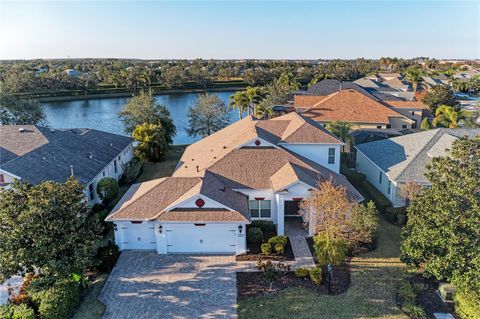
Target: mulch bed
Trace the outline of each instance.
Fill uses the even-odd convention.
[[[419,283],[424,285],[426,289],[421,293],[417,296],[416,300],[430,318],[434,319],[433,313],[443,313],[447,312],[454,315],[454,303],[444,303],[436,292],[439,286],[438,281],[424,277],[419,273],[413,275],[407,279],[411,283]]]
[[[272,237],[277,235],[276,230],[271,230],[273,231],[264,232],[264,239],[262,243],[247,243],[247,249],[249,250],[247,254],[239,255],[236,256],[236,261],[260,261],[258,260],[266,261],[270,260],[271,261],[288,261],[295,260],[291,244],[289,239],[287,237],[287,243],[285,247],[284,254],[282,255],[278,255],[274,254],[270,255],[263,255],[261,252],[261,244],[268,241],[268,239]]]
[[[239,272],[236,274],[237,280],[237,299],[242,300],[254,297],[265,296],[272,296],[277,294],[286,288],[299,287],[305,288],[321,294],[328,294],[328,281],[324,278],[320,285],[315,285],[307,278],[300,278],[295,275],[293,271],[289,271],[281,278],[274,282],[271,290],[269,283],[265,281],[262,272]],[[331,284],[331,294],[335,295],[343,293],[348,289],[350,282],[350,271],[348,265],[342,265],[340,266],[334,267],[334,279]]]

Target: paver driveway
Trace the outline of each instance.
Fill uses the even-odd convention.
[[[236,295],[235,256],[162,255],[152,252],[146,252],[124,251],[121,255],[102,291],[100,299],[106,306],[104,318],[206,318],[236,318]]]

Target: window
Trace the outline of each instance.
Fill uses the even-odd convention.
[[[104,170],[102,173],[103,178],[104,176],[105,178],[105,174],[106,174]]]
[[[114,160],[114,171],[116,174],[118,169],[117,168],[117,160]]]
[[[93,188],[93,184],[92,182],[89,186],[89,194],[90,200],[93,200],[95,196],[94,187]]]
[[[386,128],[388,129],[391,128],[391,124],[386,124]]]
[[[379,175],[379,184],[382,184],[382,173],[380,170]]]
[[[4,175],[2,174],[0,174],[0,183],[4,183],[5,182]]]
[[[407,125],[403,124],[402,127],[402,129],[406,129],[407,127]]]
[[[335,148],[329,148],[328,153],[328,164],[334,164],[335,162]]]
[[[252,219],[253,218],[270,218],[271,216],[271,201],[269,200],[249,200],[249,207]]]
[[[382,129],[382,126],[377,126],[377,129]]]
[[[118,158],[119,162],[121,159],[121,155],[119,155]]]
[[[414,110],[413,112],[412,110],[411,115],[414,116],[415,114]]]
[[[390,196],[391,190],[391,182],[389,179],[388,183],[388,187],[387,192]]]

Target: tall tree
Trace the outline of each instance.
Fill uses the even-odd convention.
[[[407,224],[402,231],[401,259],[409,265],[423,268],[426,275],[433,276],[439,280],[451,281],[457,286],[479,292],[480,288],[480,172],[480,136],[471,139],[461,138],[453,143],[449,156],[434,158],[427,170],[426,175],[430,181],[432,186],[424,189],[411,203],[407,210],[408,218]]]
[[[139,143],[135,149],[135,155],[143,161],[157,162],[163,159],[168,149],[169,145],[166,140],[164,130],[160,124],[155,124],[145,123],[137,126],[134,130],[131,136]]]
[[[125,128],[125,132],[131,134],[136,127],[145,123],[156,124],[161,127],[164,133],[164,138],[167,144],[172,144],[174,136],[176,135],[176,128],[170,115],[170,113],[166,107],[161,105],[157,102],[155,100],[151,91],[146,92],[142,91],[139,95],[135,96],[128,101],[124,108],[119,114]]]
[[[350,131],[352,127],[351,123],[343,121],[335,121],[327,124],[326,128],[333,134],[339,138],[345,143],[349,143],[351,139],[350,136]]]
[[[433,126],[437,127],[438,126],[452,128],[456,128],[458,125],[458,121],[462,115],[458,113],[460,112],[456,112],[453,107],[445,105],[442,105],[437,108],[435,113],[435,117],[432,122]]]
[[[187,129],[187,135],[194,137],[198,136],[205,137],[229,125],[230,121],[230,114],[227,105],[220,99],[218,95],[213,95],[206,93],[197,97],[193,106],[189,107],[187,116],[189,121],[189,126]]]
[[[408,82],[410,82],[412,85],[413,91],[416,92],[419,84],[423,81],[422,76],[422,71],[420,68],[416,67],[409,67],[405,72],[405,76]]]
[[[447,86],[437,85],[428,90],[423,99],[422,102],[429,106],[430,110],[435,113],[437,108],[441,105],[446,105],[451,106],[455,108],[458,106],[458,102],[451,88]]]
[[[45,115],[42,108],[38,102],[31,100],[21,99],[11,95],[0,94],[0,125],[18,125],[39,124],[43,124],[45,120]]]
[[[71,177],[66,183],[62,184],[50,181],[35,185],[17,181],[9,187],[0,192],[0,253],[0,274],[7,278],[17,274],[38,270],[44,275],[54,277],[58,276],[63,277],[76,273],[83,273],[86,267],[91,266],[100,238],[101,227],[97,217],[93,215],[87,206],[84,193],[84,185]]]
[[[237,91],[237,92],[229,97],[229,107],[232,109],[237,110],[239,114],[239,118],[242,119],[244,114],[246,113],[250,105],[250,103],[244,91]]]

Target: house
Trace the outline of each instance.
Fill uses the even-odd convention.
[[[63,72],[69,76],[74,77],[78,77],[79,75],[79,71],[78,71],[74,69],[67,69]]]
[[[480,135],[480,129],[454,129],[440,128],[412,134],[356,145],[357,152],[356,159],[356,170],[361,173],[365,174],[368,181],[386,197],[390,200],[394,207],[404,206],[405,202],[400,194],[400,190],[403,185],[409,182],[413,182],[423,186],[427,186],[431,184],[424,175],[426,166],[431,163],[432,157],[445,156],[452,143],[460,137],[467,136],[472,137]]]
[[[172,176],[133,185],[105,219],[114,223],[115,241],[121,250],[137,249],[154,250],[161,254],[176,253],[229,253],[240,254],[246,252],[246,225],[253,220],[271,221],[277,225],[277,233],[283,236],[285,217],[299,218],[299,204],[302,199],[308,197],[320,179],[331,179],[334,184],[344,186],[353,201],[362,201],[361,196],[339,171],[341,141],[315,122],[294,112],[269,120],[260,120],[249,116],[187,147]]]
[[[33,125],[1,125],[0,130],[0,185],[6,187],[16,179],[34,184],[38,184],[44,181],[51,180],[62,183],[66,181],[72,175],[78,180],[85,185],[85,194],[91,205],[101,201],[96,191],[97,182],[105,177],[112,177],[118,179],[123,175],[123,166],[133,157],[132,138],[92,129],[54,129]]]
[[[420,101],[391,100],[385,102],[395,111],[414,121],[411,128],[415,129],[420,127],[420,124],[423,118],[430,116],[431,114],[429,107]]]
[[[403,79],[396,77],[389,79],[382,82],[383,85],[387,86],[396,90],[404,92],[411,91],[410,85],[403,80]]]
[[[294,95],[294,108],[303,116],[311,119],[323,125],[335,121],[343,121],[350,122],[356,128],[379,128],[377,129],[391,128],[399,130],[411,128],[414,121],[394,110],[382,102],[356,90],[350,89],[343,89],[326,96]]]

